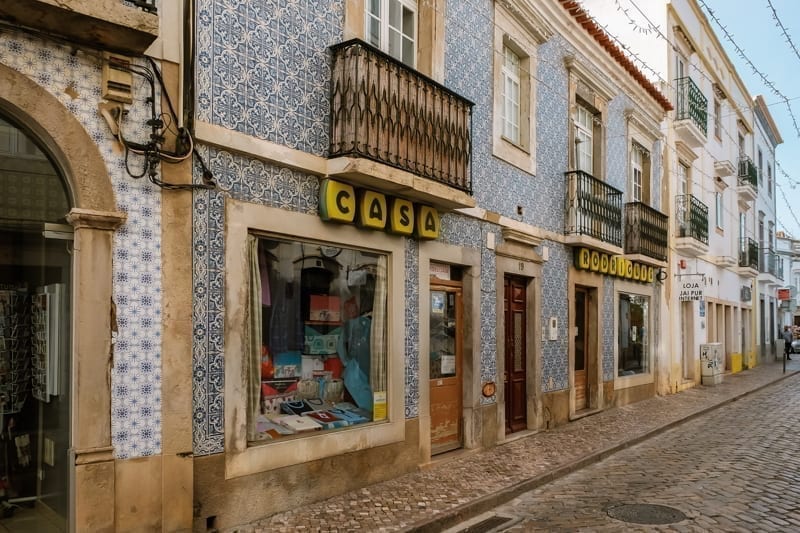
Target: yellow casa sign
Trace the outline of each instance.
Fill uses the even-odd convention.
[[[586,248],[576,248],[574,254],[574,264],[575,268],[641,282],[650,283],[654,281],[654,267],[644,264],[631,261],[621,256],[616,256],[607,254]]]
[[[356,189],[352,185],[325,178],[321,183],[319,209],[321,220],[343,223],[355,223],[360,227],[377,230],[383,230],[400,235],[414,235],[421,239],[437,239],[440,232],[440,218],[437,210],[432,207],[414,203],[406,199],[391,197],[379,192],[365,189]]]

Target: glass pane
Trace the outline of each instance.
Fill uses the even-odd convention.
[[[380,24],[379,20],[371,17],[369,17],[367,22],[368,26],[368,43],[379,48],[381,44],[380,39]]]
[[[405,7],[403,9],[403,16],[402,31],[405,36],[409,38],[413,41],[415,37],[415,12]]]
[[[619,351],[618,376],[624,376],[649,373],[649,340],[647,331],[649,306],[649,298],[645,296],[626,294],[621,294],[619,302],[618,347]]]
[[[389,32],[388,54],[399,60],[403,59],[401,55],[402,53],[401,47],[402,45],[402,39],[400,33],[390,27]]]
[[[414,42],[407,38],[403,38],[403,43],[402,58],[401,60],[405,63],[409,65],[415,65],[415,49]]]
[[[69,505],[69,461],[71,414],[71,348],[71,243],[44,236],[45,224],[64,224],[70,205],[63,180],[34,140],[11,123],[0,119],[0,136],[3,154],[0,158],[0,288],[0,421],[0,431],[7,435],[27,436],[27,443],[11,441],[5,464],[5,475],[10,476],[15,497],[22,501],[41,500],[63,520],[56,529],[64,528]],[[67,234],[72,230],[69,226],[58,226]]]
[[[385,418],[387,381],[386,314],[387,287],[386,256],[358,250],[298,241],[260,238],[258,244],[257,280],[251,280],[251,286],[261,287],[249,297],[260,304],[261,325],[260,338],[261,409],[256,425],[259,440],[280,439],[303,433],[308,429],[331,430]]]
[[[456,376],[456,336],[455,293],[449,292],[432,290],[431,295],[430,324],[430,379],[437,379]]]
[[[380,19],[381,17],[381,0],[370,0],[367,4],[368,14],[371,14]]]
[[[402,6],[398,0],[389,0],[388,13],[389,11],[389,19],[388,21],[389,25],[400,30],[402,22]]]

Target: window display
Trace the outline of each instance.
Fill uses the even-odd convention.
[[[252,235],[248,238],[250,270],[248,365],[248,441],[253,443],[342,428],[386,419],[387,363],[386,336],[387,256],[373,252],[304,242],[275,239]]]
[[[649,297],[638,295],[620,293],[619,299],[618,348],[619,346],[618,376],[626,376],[649,373],[649,353],[648,322]]]

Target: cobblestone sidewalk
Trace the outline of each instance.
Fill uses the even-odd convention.
[[[670,427],[785,378],[790,378],[800,371],[800,361],[789,362],[784,375],[781,362],[769,363],[735,374],[726,374],[721,385],[696,387],[677,394],[653,398],[586,417],[553,430],[535,433],[477,453],[465,454],[425,469],[320,502],[228,530],[239,533],[313,531],[326,532],[363,531],[440,531],[510,500],[520,494],[606,457],[621,449],[639,442]]]

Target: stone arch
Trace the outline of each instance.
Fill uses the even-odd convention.
[[[111,436],[111,367],[113,363],[112,331],[115,327],[112,274],[113,233],[125,220],[125,214],[118,211],[109,174],[97,145],[73,114],[55,97],[25,75],[0,64],[0,110],[28,129],[51,157],[65,182],[72,206],[66,218],[74,229],[72,307],[72,389],[71,466],[72,488],[69,531],[113,531],[115,523],[115,465]]]
[[[66,184],[74,207],[83,210],[106,212],[116,212],[116,204],[113,190],[105,163],[96,144],[76,118],[58,99],[28,77],[0,63],[0,107],[4,112],[29,128],[50,155],[66,180]]]

